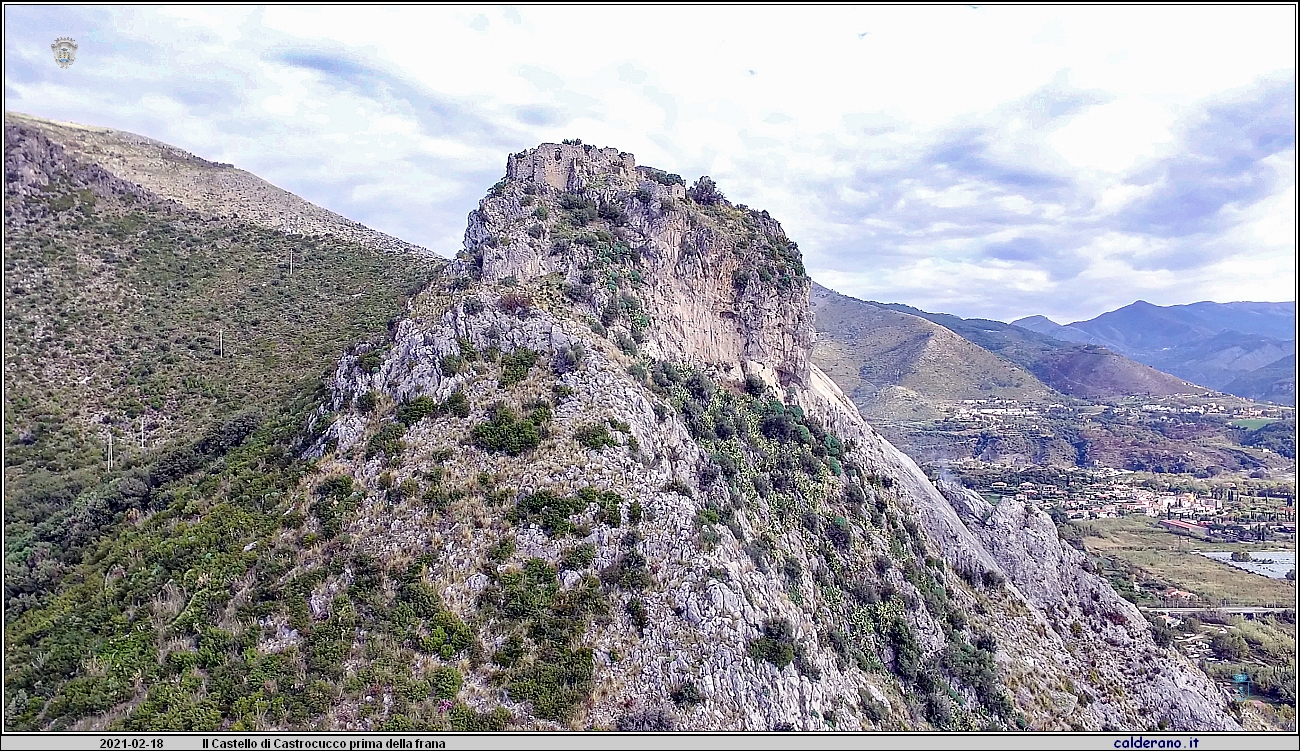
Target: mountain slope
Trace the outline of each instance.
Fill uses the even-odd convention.
[[[1292,354],[1257,369],[1238,376],[1222,387],[1224,391],[1247,398],[1292,406],[1296,405],[1296,357]]]
[[[431,251],[386,235],[320,207],[232,165],[207,161],[181,149],[135,134],[106,128],[53,121],[6,111],[4,121],[44,135],[82,163],[93,164],[124,181],[138,186],[153,194],[175,202],[206,219],[238,219],[273,231],[317,237],[328,236],[376,250],[432,256]]]
[[[1034,315],[1013,321],[1012,325],[1047,335],[1059,340],[1064,341],[1088,344],[1102,344],[1101,340],[1088,333],[1070,326],[1063,326],[1042,315]]]
[[[1196,391],[1195,386],[1098,346],[1068,343],[1014,325],[983,319],[964,319],[949,314],[931,313],[901,304],[870,303],[881,307],[924,318],[951,330],[974,344],[1024,368],[1046,385],[1064,394],[1085,398],[1103,398],[1139,394],[1176,394]]]
[[[212,459],[254,433],[276,430],[285,410],[292,412],[320,386],[320,378],[347,346],[386,333],[386,322],[401,312],[407,295],[423,287],[436,268],[432,260],[386,254],[329,236],[313,239],[287,235],[237,220],[210,220],[74,156],[39,130],[12,123],[5,125],[5,449],[6,623],[47,604],[80,577],[83,561],[108,537],[120,535],[127,518],[139,519],[168,506],[168,480]],[[108,436],[113,439],[113,466],[107,463]],[[291,277],[286,262],[290,253],[297,259]]]
[[[932,419],[938,415],[937,403],[972,399],[1014,399],[1026,402],[1048,402],[1061,397],[1025,370],[977,346],[944,327],[922,318],[862,302],[814,284],[810,298],[819,336],[814,351],[814,363],[835,380],[869,419]]]
[[[768,214],[731,205],[706,177],[687,190],[675,176],[637,165],[631,154],[568,142],[511,154],[505,177],[470,216],[464,253],[415,298],[387,336],[342,354],[304,426],[293,415],[214,445],[198,440],[192,462],[152,464],[148,501],[125,517],[46,601],[16,617],[6,630],[6,723],[13,728],[412,730],[667,729],[1238,729],[1216,687],[1174,650],[1158,647],[1144,617],[1066,555],[1036,584],[1020,574],[1058,539],[993,548],[909,460],[875,432],[811,359],[810,285],[797,247]],[[118,477],[101,493],[134,498],[133,477]]]

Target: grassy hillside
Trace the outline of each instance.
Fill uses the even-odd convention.
[[[1272,363],[1238,377],[1223,387],[1225,391],[1252,399],[1272,402],[1292,406],[1296,405],[1296,362],[1295,355],[1288,355]]]
[[[433,261],[380,253],[349,242],[291,236],[239,222],[208,220],[118,181],[88,165],[60,158],[45,163],[44,185],[33,193],[7,181],[5,264],[5,451],[6,617],[9,624],[46,602],[106,532],[120,533],[122,523],[167,505],[156,492],[170,480],[214,459],[264,421],[270,423],[317,387],[342,350],[360,340],[385,336],[388,321],[403,312],[406,297],[424,286],[436,269]],[[32,165],[30,154],[62,154],[59,148],[29,130],[6,128],[6,173]],[[107,435],[114,435],[114,467],[107,469]]]
[[[856,300],[816,285],[810,295],[819,335],[813,360],[839,384],[870,419],[904,419],[908,411],[933,411],[933,402],[972,399],[1014,399],[1027,402],[1051,401],[1062,398],[1027,371],[975,345],[943,327],[922,318]],[[910,401],[905,396],[909,394],[917,395]]]

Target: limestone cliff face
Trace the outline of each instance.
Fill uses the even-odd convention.
[[[715,191],[689,199],[685,186],[656,170],[637,168],[633,154],[575,144],[545,144],[509,157],[506,177],[469,217],[464,255],[480,268],[484,281],[529,280],[556,274],[570,284],[592,286],[587,302],[598,308],[610,300],[608,273],[597,273],[608,258],[636,257],[635,293],[647,317],[645,352],[652,357],[719,366],[737,375],[747,366],[783,385],[807,383],[813,328],[807,302],[810,287],[795,246],[767,213],[733,206]]]
[[[1084,555],[1061,540],[1049,515],[1023,501],[1008,499],[994,507],[976,493],[955,483],[941,482],[939,487],[975,538],[991,555],[1024,598],[1052,628],[1042,639],[1065,674],[1081,676],[1075,680],[1091,686],[1098,699],[1084,710],[1106,726],[1123,727],[1127,717],[1156,715],[1167,719],[1169,725],[1186,728],[1235,729],[1235,722],[1224,720],[1220,690],[1177,650],[1157,648],[1150,635],[1150,626],[1135,606],[1118,595],[1104,579],[1086,570]]]
[[[348,477],[366,496],[344,529],[353,543],[394,571],[420,556],[426,581],[456,615],[475,629],[475,649],[421,659],[416,672],[447,663],[466,675],[459,698],[477,710],[504,709],[513,728],[760,730],[953,729],[1237,729],[1215,687],[1196,668],[1154,644],[1146,621],[1090,573],[1039,512],[1010,503],[993,510],[959,488],[936,489],[913,462],[877,434],[827,376],[810,363],[809,283],[795,248],[767,214],[728,204],[706,178],[687,190],[674,176],[637,166],[631,154],[574,144],[548,144],[510,157],[506,177],[470,216],[463,255],[444,278],[417,297],[385,346],[362,346],[340,361],[310,449],[323,477]],[[338,708],[338,728],[376,728],[384,718],[357,706]],[[322,593],[347,576],[326,577]]]

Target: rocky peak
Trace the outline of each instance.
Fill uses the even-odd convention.
[[[323,472],[359,494],[347,539],[395,571],[417,550],[426,556],[424,577],[449,609],[475,629],[482,658],[445,651],[465,675],[464,700],[478,712],[504,712],[518,729],[970,729],[1237,728],[1215,686],[1194,667],[1154,642],[1148,622],[1094,577],[1036,509],[990,506],[956,487],[941,493],[911,460],[879,436],[828,376],[807,361],[812,334],[808,281],[797,248],[768,214],[730,203],[708,177],[688,188],[680,177],[637,165],[629,153],[572,144],[548,144],[509,157],[506,175],[470,215],[464,251],[448,273],[415,298],[388,345],[361,347],[341,359],[309,453]]]
[[[680,360],[707,367],[732,381],[755,375],[778,389],[808,383],[813,321],[808,305],[809,283],[798,248],[768,213],[730,204],[707,175],[688,190],[680,176],[636,164],[633,154],[576,143],[543,145],[508,157],[506,175],[470,215],[460,267],[487,282],[548,280],[560,285],[576,306],[626,338],[651,358]]]

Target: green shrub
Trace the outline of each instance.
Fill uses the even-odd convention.
[[[593,504],[597,507],[594,516],[596,523],[609,525],[613,527],[621,526],[622,522],[621,506],[623,499],[618,493],[611,491],[598,491],[590,486],[578,490],[578,497],[584,504],[584,508]]]
[[[487,451],[505,453],[511,456],[517,456],[537,446],[540,441],[540,432],[537,424],[528,420],[519,420],[511,408],[497,404],[489,421],[475,426],[472,432],[472,440],[475,445]]]
[[[596,551],[595,546],[590,543],[583,543],[566,550],[560,557],[559,570],[579,570],[591,565],[594,560]]]
[[[405,435],[406,427],[398,423],[388,423],[372,436],[368,442],[365,457],[369,459],[381,454],[393,457],[399,456],[405,447],[401,439]]]
[[[556,373],[561,375],[576,370],[586,357],[586,351],[579,342],[561,347],[557,351],[553,363],[553,368]]]
[[[915,680],[920,669],[922,655],[919,646],[911,629],[902,617],[895,617],[886,624],[884,635],[893,649],[895,654],[894,666],[896,674],[905,679],[911,681]]]
[[[439,362],[440,369],[445,376],[454,376],[460,373],[463,369],[465,365],[465,361],[463,357],[458,354],[450,354],[441,358]]]
[[[475,637],[473,630],[450,611],[441,611],[428,620],[429,633],[417,639],[418,646],[426,653],[439,655],[444,659],[450,659],[474,643]]]
[[[449,720],[452,730],[459,732],[503,732],[512,718],[509,712],[503,708],[498,707],[490,712],[480,713],[458,702],[449,713]]]
[[[499,666],[509,668],[515,666],[526,654],[524,642],[521,636],[516,633],[509,636],[501,647],[493,653],[492,659],[493,663]]]
[[[358,503],[353,491],[353,479],[346,476],[336,476],[328,479],[316,487],[317,498],[310,509],[320,522],[323,534],[328,540],[340,535],[343,522],[357,507]]]
[[[516,547],[513,537],[506,536],[495,545],[488,549],[487,554],[488,558],[494,562],[501,563],[509,559],[515,551]]]
[[[427,416],[436,412],[440,406],[430,397],[421,395],[400,405],[397,409],[397,420],[404,425],[409,427]]]
[[[460,356],[464,362],[472,362],[478,360],[480,356],[478,351],[468,338],[460,337],[457,341]],[[476,298],[468,298],[464,301],[463,306],[467,314],[474,315],[483,310],[482,303]]]
[[[632,597],[628,602],[625,609],[631,618],[632,623],[639,633],[643,633],[648,623],[648,614],[643,601],[637,597]]]
[[[1150,625],[1153,639],[1158,646],[1163,647],[1168,647],[1173,644],[1175,635],[1174,631],[1160,616],[1144,613]]]
[[[358,360],[358,365],[362,371],[368,374],[375,374],[382,368],[383,360],[383,354],[376,350],[372,350],[362,355]]]
[[[536,521],[551,537],[570,533],[574,530],[573,524],[567,518],[586,509],[588,503],[577,496],[561,496],[548,489],[543,489],[528,496],[520,501],[509,517],[511,521],[523,524]]]
[[[443,699],[454,699],[463,684],[463,677],[457,669],[447,666],[440,666],[433,669],[428,679],[431,692],[434,696]]]
[[[575,432],[575,439],[584,447],[594,450],[600,450],[606,447],[615,447],[619,445],[610,434],[605,423],[592,423],[579,427]]]
[[[593,685],[594,662],[592,650],[584,647],[573,650],[565,649],[548,649],[542,658],[515,669],[510,677],[508,692],[511,699],[518,702],[531,702],[534,714],[542,719],[561,720],[589,696]]]
[[[508,388],[520,382],[526,378],[530,369],[536,364],[539,354],[531,349],[519,349],[501,357],[501,372],[500,385],[504,388]]]
[[[670,698],[678,707],[689,706],[694,706],[703,703],[703,697],[696,683],[690,680],[686,680],[674,688],[670,693]]]
[[[672,492],[690,498],[694,497],[693,492],[689,486],[680,478],[676,477],[663,488],[664,492]]]
[[[356,399],[356,405],[361,412],[369,412],[374,409],[378,402],[378,398],[375,391],[368,391]]]
[[[625,553],[613,564],[601,572],[601,580],[625,590],[635,591],[644,589],[650,585],[653,581],[647,566],[648,562],[644,555],[635,550],[630,550]]]
[[[644,515],[643,506],[639,500],[635,500],[629,505],[628,520],[628,524],[637,525],[642,521]]]
[[[793,637],[793,628],[788,620],[772,618],[766,621],[763,627],[763,635],[751,641],[748,650],[749,656],[757,661],[764,660],[771,663],[779,669],[783,668],[794,660],[795,656]]]
[[[460,418],[468,418],[470,411],[470,405],[467,397],[461,389],[456,389],[441,406],[442,411]]]
[[[1217,633],[1211,638],[1210,645],[1211,649],[1220,660],[1241,660],[1249,654],[1250,650],[1245,640],[1239,633],[1231,632],[1227,633]]]
[[[421,618],[431,618],[443,611],[444,605],[440,596],[435,589],[422,581],[414,581],[404,584],[398,591],[398,602],[406,605],[412,614]]]

